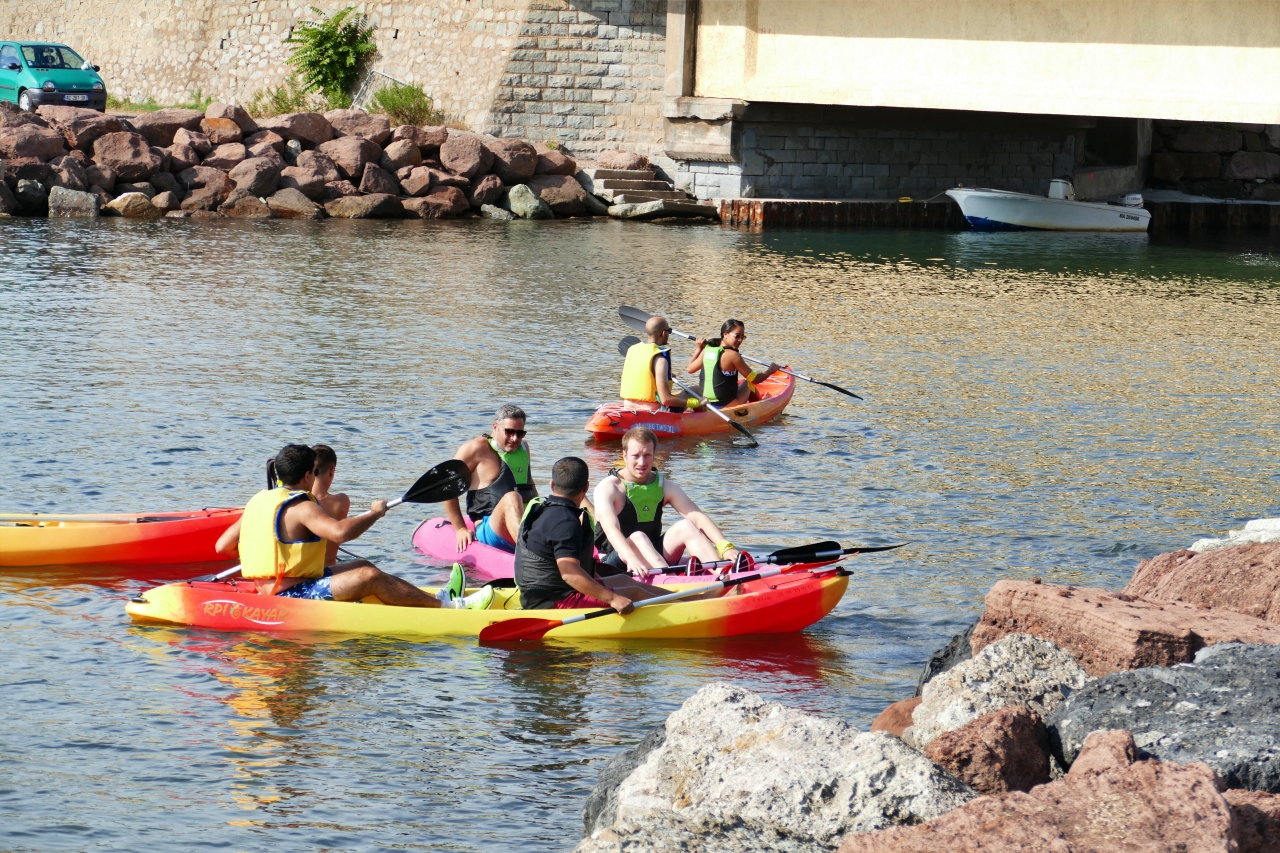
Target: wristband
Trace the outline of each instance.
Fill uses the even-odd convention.
[[[691,410],[696,408],[700,405],[700,401],[692,397],[688,397],[685,402],[686,408]]]
[[[754,371],[752,371],[746,376],[748,383],[754,383],[760,375]]]
[[[736,547],[729,540],[722,540],[716,543],[715,547],[718,555],[722,559],[728,550],[732,550]]]

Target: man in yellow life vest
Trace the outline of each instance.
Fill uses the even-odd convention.
[[[514,554],[514,544],[526,503],[538,494],[532,479],[529,450],[525,438],[526,412],[512,404],[505,404],[496,412],[492,435],[484,434],[461,445],[454,458],[465,462],[471,472],[466,511],[474,524],[474,532],[467,526],[457,497],[444,502],[446,514],[455,531],[457,552],[464,552],[474,540]]]
[[[306,445],[288,444],[274,458],[279,486],[261,491],[250,499],[240,519],[219,538],[216,548],[222,554],[239,553],[242,577],[254,581],[262,594],[317,600],[356,601],[371,595],[386,605],[418,607],[454,607],[456,602],[445,603],[404,580],[383,572],[365,559],[325,566],[326,542],[343,543],[357,539],[388,511],[385,500],[374,500],[369,511],[357,517],[337,520],[327,514],[310,491],[315,481],[315,451]]]
[[[672,328],[664,317],[652,316],[646,324],[646,341],[632,345],[627,351],[621,379],[620,396],[626,400],[649,403],[658,402],[669,411],[681,411],[698,408],[702,402],[682,391],[673,392],[670,351],[668,344]]]

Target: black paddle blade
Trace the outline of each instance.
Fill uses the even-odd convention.
[[[730,426],[742,435],[749,444],[747,446],[755,448],[759,446],[757,441],[751,433],[741,424],[731,419],[729,422]]]
[[[856,399],[863,400],[860,396],[837,385],[831,383],[815,380],[817,384],[831,389]]]
[[[843,547],[838,541],[825,541],[809,545],[782,549],[774,552],[768,556],[768,561],[775,564],[820,562],[837,558],[843,555]]]
[[[623,338],[622,338],[618,345],[618,349],[621,355],[625,356],[630,348],[635,345],[641,343],[640,339],[635,336],[628,336]]]
[[[405,494],[402,499],[405,503],[435,503],[462,496],[469,488],[471,473],[465,462],[455,459],[451,459],[432,468],[420,477]]]
[[[633,307],[624,305],[618,309],[619,317],[629,326],[639,331],[644,331],[647,322],[653,315],[649,313]]]

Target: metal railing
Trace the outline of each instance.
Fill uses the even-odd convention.
[[[380,90],[389,85],[396,84],[403,86],[410,84],[375,69],[369,69],[365,75],[352,99],[352,106],[367,109],[373,98]]]

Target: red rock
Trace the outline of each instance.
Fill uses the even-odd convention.
[[[440,159],[448,171],[469,180],[490,170],[493,160],[493,154],[483,143],[482,138],[475,134],[463,131],[450,131],[447,140],[440,146]]]
[[[174,108],[148,113],[142,113],[132,119],[131,123],[137,132],[146,138],[151,144],[162,147],[173,144],[175,134],[179,129],[198,130],[204,115],[202,111]]]
[[[356,137],[370,140],[380,146],[391,137],[391,128],[386,115],[372,114],[360,109],[339,109],[326,112],[324,116],[333,128],[335,138],[344,137]]]
[[[29,124],[16,127],[0,128],[0,157],[17,159],[22,158],[38,159],[46,161],[66,154],[65,141],[62,134],[52,129]]]
[[[279,153],[283,153],[285,146],[286,140],[278,134],[269,130],[261,130],[245,137],[243,141],[246,146],[251,148],[258,145],[264,144],[268,144]]]
[[[178,181],[184,187],[189,189],[211,185],[220,185],[224,180],[228,180],[225,173],[217,169],[201,166],[197,166],[177,174]]]
[[[402,179],[401,183],[404,194],[413,197],[425,196],[430,189],[432,183],[434,170],[423,167],[413,168],[407,178]]]
[[[165,213],[179,209],[182,199],[175,193],[171,191],[165,191],[157,194],[151,199],[151,203],[158,209]]]
[[[408,214],[423,219],[455,218],[470,211],[470,205],[462,191],[456,187],[442,186],[434,189],[423,197],[404,200],[402,205]]]
[[[393,195],[378,194],[374,195],[348,196],[326,203],[325,208],[329,215],[338,218],[403,218],[405,211],[400,200]]]
[[[23,112],[18,107],[16,103],[7,101],[0,101],[0,128],[9,127],[17,127],[27,125],[32,125],[43,128],[49,128],[49,123],[36,113]]]
[[[406,166],[399,169],[394,173],[398,181],[402,183],[409,178],[416,167],[412,166]]]
[[[241,128],[235,122],[228,118],[203,118],[200,124],[200,130],[209,140],[212,145],[216,147],[224,144],[241,142],[243,135]]]
[[[440,169],[436,169],[428,166],[431,170],[432,186],[452,186],[461,190],[465,193],[469,191],[472,182],[467,178],[444,171]]]
[[[587,213],[587,193],[574,177],[562,175],[540,175],[527,180],[528,187],[551,208],[553,212],[560,216],[579,216]]]
[[[494,204],[501,196],[504,189],[502,180],[495,174],[489,174],[481,177],[476,180],[467,196],[472,207],[479,208],[486,204]]]
[[[448,137],[449,131],[446,127],[404,125],[395,128],[392,136],[393,140],[408,140],[415,143],[424,157],[435,156]]]
[[[78,192],[85,192],[89,186],[85,169],[76,159],[69,156],[65,156],[51,161],[50,162],[51,171],[49,187],[60,186]]]
[[[185,211],[215,211],[233,192],[234,186],[231,181],[224,173],[215,170],[211,170],[217,175],[217,179],[208,178],[202,187],[193,190],[189,196],[182,202],[181,209]]]
[[[224,216],[232,218],[261,219],[274,218],[275,214],[266,202],[247,190],[237,189],[218,207],[218,212]]]
[[[264,159],[271,163],[276,167],[277,171],[281,171],[288,165],[281,155],[268,143],[263,142],[252,146],[247,146],[247,153],[249,158],[257,158]]]
[[[402,191],[400,185],[392,175],[374,163],[368,163],[365,168],[359,188],[362,193],[369,194],[387,194],[399,196]]]
[[[369,162],[377,163],[383,151],[376,143],[368,139],[354,136],[348,136],[329,141],[318,146],[318,150],[333,162],[342,177],[354,182],[361,179],[365,167]],[[299,156],[299,165],[303,164]]]
[[[280,190],[295,189],[309,199],[316,200],[322,198],[324,194],[325,181],[323,176],[311,170],[300,167],[287,167],[281,171],[278,186]]]
[[[335,163],[328,157],[319,151],[305,151],[297,156],[296,167],[305,168],[322,175],[326,183],[340,180],[341,176]]]
[[[1182,602],[1238,612],[1273,623],[1280,623],[1280,543],[1251,543],[1198,554],[1187,550],[1171,552],[1140,562],[1124,593],[1155,602]]]
[[[37,112],[48,121],[51,127],[62,135],[68,148],[74,150],[91,151],[93,142],[101,136],[110,133],[123,131],[123,126],[117,117],[90,109],[64,106],[45,105],[39,107]]]
[[[1221,176],[1228,180],[1273,180],[1280,176],[1280,154],[1261,151],[1238,151],[1228,159]]]
[[[227,143],[215,147],[207,157],[202,161],[202,165],[212,168],[229,171],[248,157],[248,151],[242,143]]]
[[[295,113],[261,119],[258,124],[261,129],[270,130],[286,140],[297,139],[318,145],[333,138],[333,129],[322,114],[308,112],[306,113]]]
[[[109,192],[114,189],[117,179],[117,173],[110,167],[104,164],[91,163],[85,168],[86,178],[91,186],[97,186],[104,190]]]
[[[346,197],[359,195],[359,190],[351,182],[344,180],[325,183],[321,197],[322,201],[327,202]]]
[[[239,128],[243,136],[254,134],[259,131],[259,126],[242,107],[218,102],[214,102],[207,107],[204,114],[205,119],[227,119],[233,121]]]
[[[162,169],[163,159],[151,151],[147,139],[138,133],[126,132],[105,134],[94,142],[94,161],[110,167],[116,172],[118,180],[128,182],[145,180]]]
[[[189,146],[202,156],[207,154],[214,148],[209,138],[203,132],[190,130],[183,128],[175,132],[173,145],[185,145]]]
[[[617,150],[602,152],[597,159],[597,167],[601,169],[616,170],[645,170],[649,168],[648,158],[639,154]]]
[[[88,154],[84,151],[77,149],[72,149],[67,156],[71,157],[79,162],[83,167],[87,167],[91,162]]]
[[[535,174],[576,175],[578,168],[576,161],[570,156],[559,150],[551,149],[539,144],[536,148],[538,155],[538,162]]]
[[[921,697],[914,697],[891,704],[872,721],[870,732],[884,731],[900,738],[904,730],[913,725],[912,713],[922,700]]]
[[[532,145],[522,139],[487,138],[482,141],[486,148],[493,154],[492,173],[498,176],[504,184],[510,186],[526,182],[535,175],[538,163],[538,153]]]
[[[1069,775],[1073,777],[1081,777],[1111,772],[1116,769],[1127,767],[1139,761],[1139,754],[1131,732],[1114,728],[1113,730],[1092,732],[1086,737],[1078,757],[1069,770]]]
[[[1239,853],[1280,853],[1280,795],[1235,789],[1228,789],[1222,793],[1235,814],[1239,833]]]
[[[419,166],[423,162],[419,147],[411,140],[396,140],[387,145],[379,162],[380,167],[390,173],[396,173],[402,168]]]
[[[243,161],[230,170],[228,176],[238,189],[247,191],[256,197],[263,197],[274,193],[280,174],[279,168],[267,158],[251,158]]]
[[[929,742],[924,749],[925,755],[982,794],[993,794],[1011,791],[1026,791],[1049,781],[1048,734],[1038,715],[1027,706],[1010,706],[982,716],[952,731],[944,733]]]
[[[292,188],[283,188],[266,200],[271,210],[280,218],[317,220],[324,218],[324,211],[307,197],[297,190]]]
[[[159,159],[161,163],[159,171],[167,172],[170,171],[171,162],[169,153],[167,149],[151,145],[148,150]]]
[[[169,157],[169,171],[180,172],[200,164],[200,158],[197,152],[190,146],[176,143],[165,149]]]

